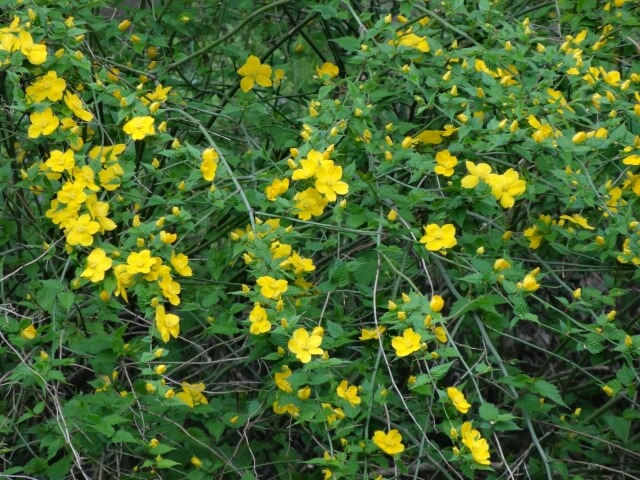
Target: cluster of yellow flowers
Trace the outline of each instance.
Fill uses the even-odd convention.
[[[481,181],[487,184],[491,189],[492,194],[500,203],[503,208],[510,208],[514,206],[516,197],[526,192],[526,184],[525,180],[519,178],[518,172],[511,168],[507,170],[502,174],[492,173],[492,169],[490,165],[483,163],[475,164],[470,161],[466,161],[466,167],[469,173],[461,181],[462,188],[471,189],[476,188]]]
[[[291,179],[295,181],[315,179],[314,187],[310,187],[294,196],[296,203],[295,207],[299,218],[303,220],[308,220],[313,216],[321,216],[328,202],[335,202],[338,195],[346,195],[349,190],[348,184],[342,180],[342,168],[329,159],[334,150],[333,143],[323,153],[310,148],[306,158],[301,158],[299,167],[293,170]]]

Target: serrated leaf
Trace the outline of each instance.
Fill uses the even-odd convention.
[[[358,50],[360,47],[361,42],[358,37],[351,36],[349,37],[345,37],[333,39],[330,40],[337,44],[342,48],[347,51],[351,51]]]
[[[479,414],[482,419],[491,422],[496,421],[499,415],[499,410],[496,406],[491,403],[486,402],[481,404],[479,408]]]
[[[522,428],[512,421],[508,421],[506,422],[497,422],[493,425],[493,429],[496,431],[513,431],[522,430]]]
[[[630,429],[630,422],[622,417],[618,417],[613,415],[609,415],[604,418],[612,431],[619,439],[623,441],[627,441]]]
[[[448,372],[451,366],[452,366],[452,362],[451,362],[436,366],[430,369],[430,373],[433,379],[436,380],[441,378],[445,376]]]
[[[157,462],[156,467],[159,469],[165,469],[170,468],[179,464],[180,463],[169,459],[161,459],[161,460]]]
[[[539,379],[535,379],[531,387],[531,391],[551,400],[558,404],[566,407],[567,406],[562,399],[559,389],[551,383],[545,380]]]

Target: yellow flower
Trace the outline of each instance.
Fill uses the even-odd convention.
[[[339,73],[339,68],[331,62],[324,62],[321,67],[316,66],[316,71],[318,78],[323,79],[328,79],[336,77]]]
[[[536,280],[535,276],[532,274],[527,274],[522,281],[517,284],[518,287],[530,292],[534,292],[540,288],[540,284]]]
[[[258,278],[256,282],[261,288],[261,294],[265,297],[269,299],[274,299],[276,300],[280,298],[282,294],[286,292],[288,287],[288,283],[287,280],[276,280],[275,278],[268,276],[263,276]]]
[[[277,197],[281,195],[287,191],[289,187],[289,178],[279,179],[275,178],[271,184],[265,188],[265,195],[267,199],[271,201],[275,201]]]
[[[106,256],[106,254],[104,250],[100,248],[95,248],[89,255],[87,259],[87,266],[81,274],[81,277],[87,278],[92,282],[98,282],[103,280],[105,276],[105,272],[111,268],[112,264],[112,259]]]
[[[292,174],[292,180],[298,180],[307,179],[315,176],[318,169],[321,165],[333,166],[333,162],[324,158],[324,153],[311,149],[305,158],[300,161],[301,168],[294,170]]]
[[[196,469],[197,467],[197,469],[202,467],[202,462],[199,458],[194,455],[194,456],[191,457],[190,462]]]
[[[522,194],[526,191],[526,182],[519,178],[519,173],[512,169],[509,169],[501,175],[497,174],[490,174],[486,180],[489,184],[492,190],[492,193],[496,199],[500,202],[503,208],[511,208],[515,203],[515,197]]]
[[[292,249],[290,245],[281,243],[281,242],[277,240],[272,242],[270,246],[270,251],[273,259],[278,259],[290,256]]]
[[[336,195],[344,195],[348,193],[349,187],[346,182],[341,181],[342,173],[342,167],[334,165],[320,165],[316,172],[316,177],[315,188],[321,193],[330,201],[335,201],[337,197]]]
[[[296,202],[295,207],[298,217],[302,220],[309,220],[313,216],[321,216],[328,202],[322,196],[319,191],[314,188],[308,188],[302,192],[298,192],[294,197],[294,201]]]
[[[413,48],[421,52],[426,53],[430,52],[430,46],[428,42],[425,37],[421,37],[413,33],[409,33],[403,34],[399,32],[398,34],[401,35],[399,41],[399,45],[408,47]]]
[[[439,295],[434,295],[430,301],[430,306],[431,312],[437,313],[439,312],[443,309],[444,305],[444,299]]]
[[[163,230],[162,230],[159,235],[160,241],[165,244],[170,244],[174,243],[177,239],[177,234],[175,233],[170,233]]]
[[[37,332],[36,328],[32,325],[30,325],[21,330],[21,337],[26,340],[32,340],[37,336]]]
[[[381,335],[386,331],[386,327],[382,326],[378,326],[378,327],[374,329],[370,329],[362,328],[361,331],[361,336],[358,338],[363,341],[371,340],[380,338]]]
[[[181,385],[183,391],[175,395],[179,399],[187,405],[192,408],[196,405],[203,404],[208,404],[208,400],[203,394],[205,387],[205,383],[191,384],[186,382]]]
[[[507,269],[511,267],[511,265],[508,261],[503,258],[498,258],[494,263],[493,269],[496,271],[501,271],[505,269]]]
[[[279,405],[276,399],[272,406],[275,413],[281,415],[287,413],[291,416],[295,418],[299,415],[299,408],[291,403],[283,405]]]
[[[471,406],[466,400],[462,392],[454,387],[447,387],[447,393],[448,397],[452,400],[454,406],[460,413],[466,414]]]
[[[172,251],[171,259],[171,263],[174,269],[179,275],[184,277],[188,277],[192,276],[192,268],[188,265],[189,259],[186,255],[181,253],[175,256],[175,251]]]
[[[70,108],[74,114],[76,116],[82,120],[87,122],[93,119],[92,113],[87,110],[83,109],[83,103],[79,96],[73,93],[66,93],[64,96],[64,101],[68,108]]]
[[[640,165],[640,155],[635,154],[627,156],[623,160],[623,164],[627,165],[636,166]]]
[[[434,334],[436,337],[436,339],[442,343],[446,343],[448,339],[445,329],[441,326],[437,326],[434,330]]]
[[[610,386],[606,385],[605,384],[602,388],[603,392],[608,396],[610,397],[613,396],[614,391]]]
[[[473,429],[470,422],[464,422],[461,428],[462,442],[470,451],[475,462],[482,465],[490,465],[490,456],[488,443],[481,435],[477,430]]]
[[[57,73],[54,71],[49,71],[25,89],[27,99],[33,102],[41,102],[48,98],[51,102],[56,102],[62,99],[66,84],[65,80],[57,77]]]
[[[74,153],[72,150],[68,150],[65,152],[58,150],[52,150],[49,157],[45,162],[44,165],[52,171],[58,173],[66,172],[70,173],[75,166],[75,162]]]
[[[240,83],[240,87],[244,93],[248,92],[253,88],[255,83],[263,87],[272,87],[272,82],[271,78],[272,72],[272,68],[267,64],[261,64],[260,59],[256,56],[250,55],[247,59],[245,64],[237,70],[238,74],[243,77]]]
[[[585,229],[592,230],[596,229],[595,228],[595,227],[590,226],[585,218],[578,214],[573,214],[572,216],[566,215],[562,215],[558,218],[563,219],[564,219]]]
[[[217,152],[213,148],[209,148],[204,150],[202,154],[202,162],[200,168],[200,170],[205,181],[213,182],[215,178],[218,164],[219,157]]]
[[[124,125],[123,130],[125,133],[131,136],[133,140],[141,140],[150,135],[154,135],[155,131],[154,125],[155,119],[149,116],[142,116],[138,117],[134,117]]]
[[[161,280],[158,284],[160,287],[163,295],[171,304],[175,306],[180,304],[180,300],[179,296],[181,289],[180,284],[172,279],[170,275],[162,275]]]
[[[441,151],[436,154],[436,162],[437,164],[434,170],[436,174],[448,177],[452,176],[454,172],[454,167],[457,165],[458,161],[456,157],[451,155],[449,151],[445,149]]]
[[[420,243],[425,244],[426,249],[430,251],[437,251],[449,248],[451,248],[457,244],[457,241],[455,237],[456,230],[454,225],[450,224],[446,224],[441,227],[436,224],[430,224],[423,227],[426,234],[420,239]]]
[[[179,334],[180,326],[179,324],[180,320],[178,316],[174,314],[166,313],[163,305],[157,305],[156,310],[155,325],[159,332],[163,341],[166,343],[170,340],[170,337],[177,338]]]
[[[31,34],[23,30],[19,32],[19,47],[21,52],[32,65],[39,65],[45,62],[47,58],[47,50],[45,45],[34,43]]]
[[[90,215],[85,214],[75,219],[70,219],[65,226],[65,230],[67,238],[66,240],[68,244],[72,246],[79,245],[86,247],[93,244],[93,234],[97,233],[100,227],[100,225],[96,222],[92,221]]]
[[[412,328],[409,328],[404,331],[402,336],[397,336],[392,339],[392,345],[396,352],[396,356],[402,357],[407,356],[414,352],[419,350],[421,345],[421,338],[420,334],[414,332]]]
[[[353,407],[361,403],[361,399],[358,395],[358,388],[354,385],[349,386],[348,380],[343,380],[337,388],[336,392],[339,397],[343,399],[348,401]]]
[[[250,332],[252,334],[257,335],[269,332],[272,325],[268,319],[267,311],[257,302],[250,313],[249,317],[250,323],[251,321]]]
[[[290,257],[281,263],[280,262],[280,267],[285,268],[292,268],[294,274],[298,275],[304,272],[310,272],[316,269],[312,259],[302,257],[297,253],[293,253]]]
[[[402,437],[397,429],[392,429],[387,433],[379,430],[374,432],[373,441],[382,451],[389,455],[396,455],[403,452],[405,448],[402,442]]]
[[[42,111],[33,113],[29,116],[31,124],[28,129],[28,138],[35,139],[42,135],[47,136],[55,131],[59,124],[59,119],[53,113],[52,108],[48,108]]]
[[[298,389],[297,396],[300,400],[307,400],[310,396],[312,391],[310,387],[308,386]]]
[[[148,274],[156,262],[155,258],[151,256],[150,250],[146,249],[139,252],[133,252],[128,255],[126,269],[127,273],[132,274],[140,273],[144,274]]]
[[[275,383],[278,388],[286,393],[292,393],[293,390],[291,385],[286,379],[292,375],[292,372],[288,366],[284,365],[282,368],[282,372],[275,373]]]
[[[465,163],[470,175],[464,176],[461,182],[461,186],[468,189],[476,187],[480,180],[487,182],[488,177],[491,173],[491,166],[485,163],[474,164],[473,162],[467,161]]]
[[[288,348],[294,355],[295,353],[297,359],[303,363],[308,363],[311,359],[311,355],[321,355],[325,352],[320,347],[322,340],[322,336],[314,332],[310,335],[305,328],[299,328],[293,332],[293,336],[288,342]]]

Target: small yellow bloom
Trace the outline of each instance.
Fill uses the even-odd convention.
[[[602,388],[603,392],[608,396],[610,397],[613,396],[614,392],[612,388],[610,386],[606,385],[605,384]]]
[[[32,325],[30,325],[21,330],[21,337],[26,340],[33,340],[37,336],[37,332],[36,328]]]
[[[387,433],[379,430],[374,432],[374,435],[372,439],[375,445],[388,455],[396,455],[402,453],[405,448],[402,442],[402,437],[397,429],[392,429]]]

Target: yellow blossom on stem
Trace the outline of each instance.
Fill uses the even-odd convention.
[[[213,148],[209,148],[204,150],[202,154],[202,162],[200,166],[200,170],[202,174],[204,180],[210,182],[214,181],[216,175],[218,164],[219,155]]]
[[[107,256],[104,250],[100,248],[95,248],[89,255],[87,259],[87,266],[80,276],[84,278],[88,278],[91,282],[98,282],[103,280],[105,276],[105,272],[111,268],[113,260]]]
[[[451,155],[449,151],[445,149],[441,151],[436,154],[436,162],[437,164],[434,170],[436,174],[448,177],[452,176],[454,172],[454,167],[457,165],[458,161],[456,157]]]
[[[148,136],[156,134],[154,126],[155,118],[148,116],[141,116],[139,117],[135,117],[128,121],[123,127],[123,131],[127,134],[131,136],[133,140],[141,140]]]
[[[275,201],[277,197],[283,194],[288,190],[289,186],[289,178],[279,179],[275,178],[271,184],[265,188],[265,194],[266,198],[270,201]]]
[[[325,198],[323,198],[319,191],[314,188],[307,188],[306,190],[299,192],[294,196],[295,208],[297,211],[298,218],[302,220],[310,220],[312,216],[321,216],[328,202]]]
[[[48,71],[47,73],[27,87],[25,91],[27,99],[33,102],[41,102],[47,99],[53,102],[56,102],[62,99],[64,91],[66,87],[66,83],[64,79],[58,77],[56,71]]]
[[[491,166],[485,163],[474,164],[473,162],[467,161],[465,163],[466,167],[470,174],[466,176],[461,180],[461,187],[468,189],[475,188],[481,180],[487,182],[488,178],[492,171]]]
[[[271,77],[272,73],[272,69],[270,65],[261,63],[260,59],[256,56],[250,54],[245,63],[237,71],[238,74],[243,77],[240,83],[240,87],[245,93],[250,91],[256,83],[263,87],[272,87],[272,82]]]
[[[93,117],[92,113],[85,109],[82,101],[78,95],[73,93],[66,93],[64,96],[64,101],[67,107],[71,109],[75,116],[86,122],[91,121]]]
[[[55,131],[59,124],[59,120],[57,116],[55,116],[51,108],[48,108],[40,112],[36,112],[30,115],[29,117],[31,124],[28,129],[28,138],[35,139],[42,135],[47,136]]]
[[[348,380],[342,380],[336,391],[337,395],[341,398],[348,401],[353,407],[361,403],[361,399],[358,395],[358,388],[354,385],[349,386]]]
[[[71,219],[65,224],[66,240],[70,246],[80,245],[85,247],[93,245],[93,236],[100,228],[99,223],[92,221],[90,215],[85,214],[75,219]]]
[[[386,331],[386,327],[382,326],[378,326],[377,328],[371,329],[361,328],[361,334],[359,340],[365,341],[369,340],[378,339]]]
[[[490,458],[489,447],[486,439],[482,438],[480,432],[472,428],[472,424],[469,422],[464,422],[461,428],[462,443],[469,449],[475,462],[481,465],[490,465]]]
[[[188,265],[189,259],[186,255],[181,253],[176,256],[175,251],[172,251],[171,259],[171,263],[174,269],[179,275],[184,277],[188,277],[192,276],[192,268]]]
[[[253,308],[249,315],[249,319],[251,323],[250,328],[250,333],[254,335],[258,335],[269,332],[272,325],[268,318],[267,310],[258,303],[256,303]]]
[[[28,326],[21,330],[21,337],[26,340],[33,340],[37,336],[37,332],[36,328],[32,325],[28,325]]]
[[[293,336],[288,342],[288,348],[296,357],[301,363],[308,363],[311,359],[313,355],[321,355],[325,352],[320,346],[322,342],[322,336],[314,332],[310,335],[305,328],[299,328],[293,332]]]
[[[205,387],[205,383],[192,384],[184,382],[181,386],[183,391],[178,393],[174,396],[187,405],[192,408],[197,405],[202,404],[209,404],[207,399],[202,392],[204,391]]]
[[[342,173],[342,167],[334,165],[328,166],[321,165],[316,172],[316,178],[315,187],[320,193],[324,194],[327,200],[334,202],[338,195],[344,195],[348,193],[349,187],[346,182],[341,181]]]
[[[379,430],[374,432],[374,435],[372,439],[375,445],[388,455],[396,455],[402,453],[405,448],[402,442],[402,437],[397,429],[392,429],[387,433]]]
[[[170,337],[177,338],[179,334],[180,327],[179,322],[180,320],[178,316],[174,314],[166,313],[165,309],[163,305],[158,305],[156,308],[155,325],[161,336],[162,340],[166,343],[170,340]]]
[[[130,274],[134,274],[139,273],[146,274],[150,272],[152,267],[155,263],[155,259],[151,255],[151,251],[147,249],[137,252],[133,252],[128,255],[127,260],[126,271]]]
[[[435,313],[439,312],[443,309],[444,305],[444,299],[439,295],[434,295],[430,301],[430,306],[431,312],[435,312]]]
[[[40,65],[46,61],[47,57],[47,50],[45,45],[34,43],[33,39],[30,33],[22,29],[19,33],[19,45],[20,51],[32,65]]]
[[[276,300],[280,298],[282,294],[286,292],[288,287],[288,283],[287,280],[283,279],[278,280],[270,276],[263,276],[256,279],[256,284],[261,287],[261,294],[265,297],[269,299],[274,299]]]
[[[438,251],[454,247],[457,243],[455,236],[456,230],[454,224],[445,224],[441,227],[436,224],[430,224],[423,227],[426,234],[420,238],[419,242],[425,244],[426,249],[430,251]]]
[[[392,339],[392,345],[396,352],[396,356],[402,357],[410,355],[410,354],[419,350],[421,346],[421,335],[417,333],[411,328],[409,328],[404,331],[402,336],[397,336]]]
[[[316,66],[316,72],[319,79],[330,79],[336,77],[339,73],[339,68],[331,62],[325,62],[320,66]]]
[[[468,412],[468,411],[471,406],[466,400],[462,392],[454,387],[447,387],[447,394],[453,403],[454,407],[460,412],[464,414]]]
[[[518,172],[512,169],[509,169],[501,175],[497,174],[490,174],[487,179],[487,183],[491,186],[493,196],[498,200],[503,208],[511,208],[515,203],[515,197],[522,194],[526,191],[526,182],[519,178]]]
[[[278,388],[286,393],[292,393],[293,390],[291,385],[286,379],[292,375],[292,372],[288,366],[284,365],[281,372],[277,372],[274,376],[276,385]]]

